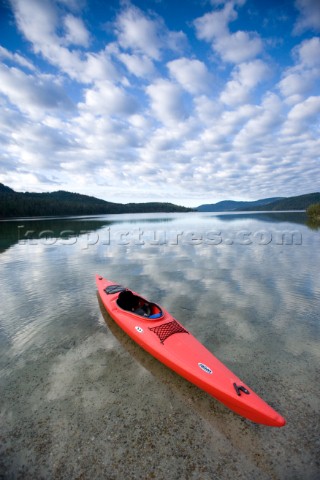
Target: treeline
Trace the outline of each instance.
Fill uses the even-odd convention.
[[[282,197],[266,198],[253,201],[241,201],[227,200],[212,204],[208,204],[200,205],[197,209],[198,211],[217,212],[237,212],[260,211],[287,211],[306,210],[311,204],[320,202],[320,192],[312,193],[298,196],[288,197]]]
[[[320,192],[317,192],[298,196],[282,198],[282,199],[264,205],[247,208],[242,208],[241,211],[245,211],[249,210],[254,211],[276,211],[305,210],[312,204],[320,202]]]
[[[59,191],[50,193],[28,193],[16,192],[12,189],[0,183],[0,218],[19,217],[52,216],[69,215],[89,215],[110,214],[133,213],[172,212],[184,212],[192,210],[187,208],[168,203],[157,202],[124,204],[109,202],[90,196],[63,191]]]

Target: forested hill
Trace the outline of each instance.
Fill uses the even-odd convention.
[[[124,204],[109,202],[90,196],[64,191],[58,191],[49,193],[17,192],[7,186],[0,183],[0,218],[21,217],[49,216],[66,215],[88,215],[107,214],[130,213],[174,212],[186,212],[192,210],[187,208],[168,203],[157,202]]]
[[[206,204],[200,205],[197,209],[198,211],[209,212],[238,211],[242,209],[246,210],[247,209],[252,209],[257,206],[266,205],[278,200],[282,199],[284,197],[274,197],[272,198],[267,198],[254,201],[242,201],[226,200],[213,204]]]
[[[200,205],[197,209],[198,211],[217,212],[264,211],[276,211],[305,210],[312,204],[320,202],[320,192],[291,197],[279,197],[262,199],[250,202],[226,200],[215,204],[210,204]]]
[[[283,198],[268,204],[264,205],[257,206],[251,209],[255,211],[262,211],[266,210],[271,211],[278,211],[301,210],[306,210],[311,204],[320,203],[320,192],[317,192],[298,196],[290,197]],[[250,210],[249,208],[244,210]]]

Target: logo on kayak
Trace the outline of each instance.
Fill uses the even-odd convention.
[[[135,328],[139,333],[143,333],[143,329],[139,326],[136,326]]]
[[[202,363],[198,363],[198,366],[205,372],[209,374],[212,374],[213,373],[211,369],[209,367]]]

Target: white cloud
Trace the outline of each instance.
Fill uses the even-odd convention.
[[[296,72],[292,71],[287,73],[283,79],[279,83],[279,88],[281,92],[284,97],[288,97],[290,103],[296,103],[301,101],[302,97],[309,92],[313,85],[315,80],[316,79],[314,75],[307,74],[304,72]]]
[[[85,104],[80,104],[80,108],[89,110],[97,116],[100,115],[115,115],[117,116],[133,114],[137,109],[137,104],[133,97],[129,96],[123,88],[119,87],[108,81],[101,82],[96,82],[95,87],[85,90]]]
[[[313,38],[305,40],[300,44],[294,48],[293,52],[298,58],[300,64],[305,67],[309,67],[320,66],[320,37],[313,37]]]
[[[111,81],[119,80],[120,76],[106,49],[96,53],[92,52],[86,53],[84,59],[79,63],[76,62],[75,67],[74,74],[75,78],[81,81],[88,83],[104,80]],[[72,71],[69,72],[72,74]],[[66,69],[68,68],[66,65]]]
[[[304,101],[299,104],[294,106],[288,115],[288,120],[301,121],[305,121],[306,119],[315,120],[320,113],[320,97],[313,96]]]
[[[246,103],[249,99],[250,92],[269,75],[269,69],[268,65],[260,60],[256,60],[247,63],[243,63],[237,66],[232,73],[233,79],[228,82],[225,89],[221,94],[220,98],[222,102],[228,105],[236,105],[242,103]]]
[[[34,65],[28,60],[23,56],[17,53],[12,53],[8,50],[0,45],[0,58],[5,59],[3,60],[8,60],[19,65],[28,69],[31,71],[35,71],[36,69]]]
[[[63,13],[60,12],[53,2],[49,0],[31,0],[27,2],[23,0],[11,0],[14,8],[15,16],[18,26],[28,40],[32,43],[34,51],[40,54],[53,65],[59,68],[73,79],[79,82],[86,83],[90,83],[96,80],[115,80],[118,76],[116,69],[106,49],[96,52],[89,52],[85,53],[81,50],[74,49],[70,51],[65,44],[71,43],[83,46],[88,45],[89,39],[89,34],[86,30],[81,20],[69,14],[60,18]],[[63,25],[67,28],[67,36],[59,36],[58,33]]]
[[[158,79],[153,83],[146,87],[146,91],[150,98],[152,111],[158,120],[167,125],[173,125],[177,122],[185,121],[187,115],[180,87],[165,79]]]
[[[16,123],[14,128],[7,137],[8,141],[7,150],[10,160],[9,172],[12,168],[22,174],[28,172],[34,172],[40,179],[41,175],[47,178],[50,171],[59,171],[61,159],[71,151],[75,146],[74,140],[69,133],[69,125],[65,123],[65,128],[61,130],[56,128],[52,128],[39,122],[34,122],[28,118],[21,119]]]
[[[280,127],[283,121],[283,106],[279,97],[274,94],[268,94],[258,109],[254,117],[254,118],[249,119],[234,138],[233,145],[236,151],[241,151],[254,152],[261,151],[262,145],[268,145],[270,141],[272,146],[274,144],[273,137],[275,133]]]
[[[11,0],[18,26],[27,39],[33,44],[36,52],[41,52],[43,47],[46,46],[55,40],[55,29],[58,21],[58,17],[56,9],[53,3],[49,0],[28,0],[28,2],[21,0]]]
[[[146,55],[140,55],[124,53],[119,53],[117,58],[125,65],[128,71],[137,77],[146,78],[150,77],[155,74],[155,68],[153,63],[151,59]]]
[[[263,49],[263,44],[261,39],[257,33],[244,31],[239,30],[233,33],[229,32],[228,23],[237,18],[237,12],[235,11],[233,2],[227,2],[222,10],[212,12],[198,18],[193,22],[196,29],[197,37],[211,43],[213,50],[219,54],[223,61],[237,64],[251,59],[257,56]]]
[[[52,44],[45,49],[42,52],[52,64],[58,67],[72,79],[80,83],[91,83],[96,81],[107,80],[111,81],[119,79],[119,75],[109,55],[105,49],[97,53],[93,52],[83,53],[79,51],[71,51],[67,48],[56,44]]]
[[[31,183],[41,192],[50,181],[57,181],[65,188],[75,183],[89,193],[90,185],[108,185],[108,192],[130,201],[135,193],[138,201],[151,199],[157,190],[162,197],[185,199],[192,195],[197,199],[212,194],[212,188],[223,197],[236,191],[238,196],[257,195],[272,188],[274,193],[295,194],[301,182],[305,190],[316,181],[320,146],[319,119],[320,38],[307,35],[290,39],[291,56],[286,38],[268,51],[274,58],[264,56],[264,61],[256,58],[263,50],[263,40],[256,32],[246,31],[242,20],[249,14],[245,9],[239,11],[245,0],[211,0],[212,11],[184,25],[187,33],[194,24],[197,38],[192,38],[187,51],[185,33],[170,31],[162,18],[146,9],[138,9],[128,1],[120,2],[113,24],[109,19],[107,32],[101,29],[103,18],[86,22],[84,0],[12,0],[17,26],[29,43],[21,42],[20,52],[0,47],[0,56],[5,65],[0,67],[0,108],[1,180],[12,178],[18,187],[18,177]],[[146,188],[132,190],[132,175]],[[286,54],[286,70],[276,56],[280,51]],[[75,106],[70,102],[67,92],[76,97]],[[94,28],[99,28],[96,38]]]
[[[82,19],[76,17],[70,14],[69,14],[64,17],[64,22],[66,30],[65,42],[69,45],[78,45],[86,47],[90,46],[89,45],[90,37],[88,32],[86,29]]]
[[[296,8],[298,9],[300,14],[294,26],[293,33],[298,35],[307,30],[317,31],[316,32],[320,31],[320,4],[318,0],[296,0],[295,3]]]
[[[145,132],[151,129],[152,127],[152,123],[149,119],[142,115],[138,114],[132,114],[128,119],[129,123],[135,127],[139,132]]]
[[[218,99],[212,99],[205,95],[202,95],[194,98],[194,112],[201,122],[205,124],[210,123],[220,115],[222,111],[222,106]]]
[[[203,126],[202,131],[192,142],[188,142],[188,147],[191,155],[193,154],[197,156],[200,162],[201,157],[205,158],[213,153],[218,155],[224,151],[230,151],[232,148],[232,141],[247,122],[259,115],[259,107],[247,104],[249,105],[243,105],[230,111],[218,111],[206,120],[206,124]]]
[[[107,114],[98,116],[89,109],[81,109],[78,116],[72,123],[70,127],[70,131],[77,142],[77,149],[67,155],[67,160],[64,169],[81,172],[92,175],[99,184],[102,180],[97,172],[104,168],[108,169],[109,173],[106,179],[107,182],[113,181],[112,176],[119,181],[121,176],[123,165],[132,163],[136,159],[141,135],[140,127],[137,127],[131,123],[127,123],[120,116],[111,118]]]
[[[237,14],[235,11],[231,2],[229,2],[224,6],[223,10],[207,13],[201,17],[197,18],[194,22],[194,25],[196,29],[197,37],[202,40],[209,42],[213,41],[217,38],[222,37],[228,35],[228,23],[233,20],[237,19]]]
[[[283,127],[283,135],[303,135],[308,129],[308,125],[317,125],[320,120],[320,96],[311,96],[302,102],[297,104],[292,108],[288,114],[287,119]]]
[[[0,64],[0,90],[9,100],[13,104],[22,112],[28,113],[32,118],[42,118],[47,111],[55,110],[70,111],[73,107],[72,103],[65,93],[63,89],[53,81],[51,77],[43,75],[36,76],[32,75],[28,75],[21,71],[15,68],[10,68]]]
[[[180,31],[173,31],[169,30],[166,28],[164,28],[161,36],[163,47],[164,49],[168,49],[174,52],[181,54],[185,49],[187,45],[187,38],[184,32]]]
[[[296,65],[288,69],[284,72],[283,77],[279,83],[278,86],[282,95],[286,98],[286,102],[292,105],[296,103],[300,103],[304,97],[311,94],[316,83],[318,82],[320,74],[320,40],[317,36],[311,39],[305,40],[295,47],[292,52],[293,56],[296,60]]]
[[[177,82],[181,84],[183,88],[192,94],[196,94],[207,93],[211,90],[212,77],[209,72],[205,64],[195,59],[188,59],[183,57],[172,61],[167,64],[167,66],[170,72],[171,76],[175,78]]]
[[[145,54],[154,59],[160,59],[160,53],[161,43],[157,31],[157,25],[155,21],[148,19],[137,7],[130,7],[125,10],[117,17],[116,26],[116,31],[119,43],[122,48],[136,51],[139,53]]]
[[[253,58],[262,52],[263,46],[262,42],[258,34],[241,31],[236,32],[219,38],[213,43],[213,47],[220,55],[224,61],[237,64]]]
[[[46,128],[44,125],[34,125],[30,128],[20,133],[16,136],[16,140],[20,145],[20,153],[19,155],[23,163],[27,163],[36,169],[39,167],[43,168],[45,167],[50,169],[55,167],[62,160],[59,157],[59,151],[66,152],[71,146],[71,145],[63,132],[59,132],[55,129]],[[54,151],[53,155],[48,156],[48,150]],[[41,139],[40,145],[39,143],[39,139]]]
[[[126,50],[130,50],[139,55],[146,55],[154,60],[160,60],[163,49],[169,49],[175,51],[180,51],[186,41],[186,35],[182,32],[170,31],[159,17],[151,18],[146,15],[139,9],[133,6],[129,6],[119,14],[115,23],[115,31],[117,35],[118,42],[121,47]]]

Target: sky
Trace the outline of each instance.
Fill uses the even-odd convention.
[[[320,0],[16,0],[0,0],[0,182],[18,191],[45,191],[68,190],[120,203],[162,201],[193,207],[222,200],[254,200],[267,197],[300,195],[320,191]]]

